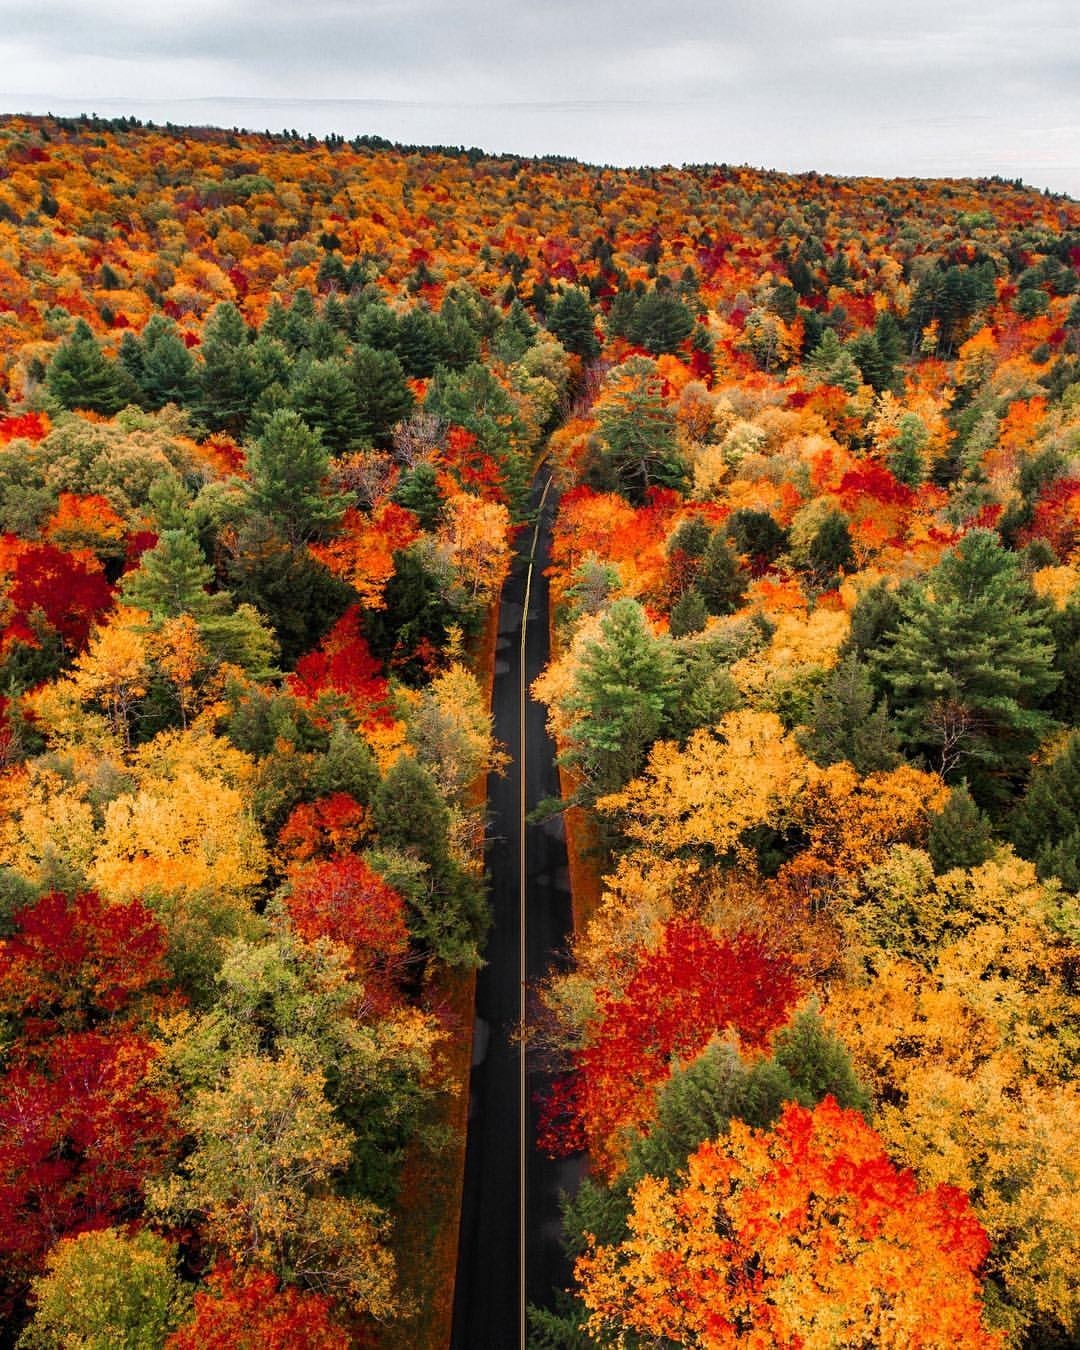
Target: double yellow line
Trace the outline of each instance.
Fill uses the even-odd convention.
[[[520,789],[519,870],[519,1082],[520,1108],[519,1179],[520,1230],[519,1241],[520,1320],[519,1329],[521,1350],[525,1350],[527,1342],[527,1170],[529,1151],[528,1085],[526,1055],[527,981],[527,916],[526,819],[527,815],[526,742],[527,669],[526,660],[527,625],[536,552],[543,512],[552,480],[549,475],[539,502],[528,562],[522,612],[519,669],[519,784]]]

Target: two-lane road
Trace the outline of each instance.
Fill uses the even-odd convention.
[[[559,1192],[576,1184],[575,1166],[550,1162],[535,1149],[536,1095],[547,1083],[541,1069],[523,1062],[518,1034],[529,988],[563,955],[571,922],[568,874],[561,818],[530,827],[524,818],[544,799],[559,794],[554,748],[546,732],[544,709],[528,696],[529,685],[545,666],[549,653],[547,561],[554,495],[543,476],[534,487],[533,504],[540,509],[536,528],[523,533],[519,555],[503,589],[493,699],[494,731],[512,758],[506,777],[490,779],[488,876],[494,921],[477,987],[477,1024],[452,1344],[455,1350],[511,1350],[524,1344],[524,1304],[550,1304],[553,1288],[569,1278],[559,1243]]]

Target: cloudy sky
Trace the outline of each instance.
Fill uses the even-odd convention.
[[[158,121],[380,134],[408,142],[479,145],[489,150],[565,154],[613,164],[726,162],[856,174],[1001,175],[1080,197],[1080,5],[1072,0],[658,0],[125,0],[0,0],[0,111],[131,113]]]

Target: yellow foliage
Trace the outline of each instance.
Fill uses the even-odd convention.
[[[597,806],[602,813],[620,816],[631,839],[667,856],[687,847],[709,849],[721,854],[735,846],[744,830],[763,823],[778,828],[792,818],[792,807],[806,785],[811,765],[774,713],[741,710],[727,714],[716,728],[695,730],[683,750],[674,742],[662,741],[653,746],[644,775],[619,792],[600,799]]]

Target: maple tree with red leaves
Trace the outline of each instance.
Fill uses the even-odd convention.
[[[585,1147],[598,1172],[610,1175],[620,1158],[622,1131],[646,1128],[652,1116],[656,1087],[670,1075],[673,1060],[689,1061],[717,1035],[731,1030],[748,1052],[764,1049],[769,1033],[784,1022],[799,993],[789,959],[767,949],[758,936],[743,932],[731,938],[716,937],[694,919],[676,918],[667,923],[655,950],[637,949],[633,972],[620,992],[597,991],[597,1014],[588,1026],[585,1045],[574,1055],[574,1072],[557,1082],[543,1109],[540,1131],[540,1145],[557,1157]]]
[[[50,543],[25,542],[5,534],[0,540],[0,585],[4,569],[9,576],[0,603],[0,653],[13,642],[18,641],[32,647],[40,645],[41,637],[35,622],[38,615],[58,636],[67,650],[78,651],[84,647],[94,622],[112,603],[112,589],[98,563],[65,551]]]
[[[14,1293],[37,1271],[46,1252],[63,1235],[105,1225],[139,1212],[145,1181],[161,1174],[173,1157],[178,1143],[177,1100],[171,1089],[154,1084],[153,1075],[161,1050],[132,1032],[87,1031],[55,1036],[43,1047],[34,1064],[16,1063],[0,1082],[0,1269]]]
[[[371,652],[361,630],[363,613],[359,605],[353,605],[341,618],[316,650],[301,658],[287,682],[290,693],[307,703],[317,703],[322,694],[337,694],[343,698],[357,718],[361,727],[368,728],[389,725],[394,719],[389,703],[389,687],[381,665]]]
[[[79,1031],[161,1010],[170,975],[165,962],[168,941],[162,925],[140,899],[111,904],[93,892],[81,892],[72,898],[52,891],[13,915],[14,935],[0,942],[0,1014],[14,1020],[20,1029],[12,1052],[19,1058],[27,1054],[30,1046],[57,1032]]]
[[[355,969],[366,982],[368,994],[384,1000],[390,997],[395,966],[407,949],[408,941],[403,898],[359,856],[348,854],[325,862],[312,862],[292,871],[285,909],[297,934],[308,942],[326,937],[348,949]]]
[[[167,1350],[293,1350],[301,1345],[306,1350],[346,1350],[358,1343],[333,1316],[331,1302],[321,1295],[280,1284],[276,1276],[265,1271],[239,1271],[226,1262],[216,1267],[196,1294],[192,1318],[166,1339]]]

